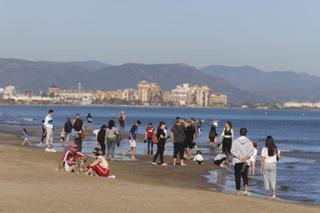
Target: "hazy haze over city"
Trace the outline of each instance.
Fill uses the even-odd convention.
[[[160,1],[140,0],[113,1],[101,0],[92,1],[82,0],[58,0],[54,1],[32,0],[25,1],[11,0],[0,0],[0,22],[1,26],[0,57],[9,58],[18,58],[34,60],[57,60],[62,61],[79,60],[98,60],[112,64],[120,64],[128,62],[149,63],[171,63],[184,62],[200,68],[212,64],[221,64],[234,66],[251,65],[267,70],[292,70],[320,75],[320,61],[318,57],[320,53],[320,26],[318,22],[320,15],[319,11],[320,1],[277,0],[261,1],[252,0],[234,1],[217,1],[213,0],[193,1],[189,0],[179,1],[164,0]]]

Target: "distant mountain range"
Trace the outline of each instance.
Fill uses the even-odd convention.
[[[304,73],[298,73],[290,71],[278,71],[266,72],[250,66],[234,67],[215,65],[209,66],[201,69],[204,73],[223,78],[235,86],[256,95],[265,97],[274,101],[286,101],[290,100],[303,101],[320,101],[320,78]]]
[[[182,83],[201,84],[207,84],[214,92],[227,94],[231,103],[239,103],[258,102],[267,103],[279,101],[298,100],[303,101],[320,100],[320,93],[317,92],[320,87],[320,78],[306,74],[302,74],[293,72],[265,72],[249,66],[239,67],[218,66],[214,65],[199,69],[186,64],[154,64],[150,65],[142,64],[129,63],[117,66],[107,64],[96,61],[69,62],[30,61],[18,59],[0,59],[0,87],[4,87],[8,85],[15,85],[18,90],[32,90],[36,93],[41,90],[45,91],[49,86],[54,85],[65,88],[76,88],[79,81],[84,88],[93,89],[109,89],[136,88],[138,81],[142,80],[146,80],[157,83],[166,90],[171,90],[177,85]]]

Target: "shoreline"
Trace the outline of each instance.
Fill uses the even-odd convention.
[[[58,161],[61,157],[61,153],[48,153],[39,149],[17,146],[13,142],[18,139],[14,136],[0,136],[0,164],[6,172],[0,176],[0,184],[2,188],[0,195],[0,210],[4,211],[17,212],[28,209],[32,212],[80,212],[99,212],[108,205],[108,212],[139,212],[144,211],[163,212],[163,210],[176,212],[178,208],[184,212],[193,212],[198,211],[203,212],[215,210],[229,212],[233,211],[250,213],[256,212],[258,208],[260,212],[272,212],[276,208],[282,209],[282,212],[294,213],[298,212],[311,213],[319,211],[319,207],[288,201],[279,200],[277,201],[267,200],[257,197],[236,196],[231,194],[210,190],[203,174],[207,173],[209,162],[205,162],[204,166],[192,165],[185,167],[175,166],[162,167],[152,165],[148,156],[141,156],[138,161],[110,161],[111,174],[115,174],[117,178],[113,180],[56,171]],[[75,194],[87,202],[78,202],[72,198]]]
[[[76,104],[78,105],[72,104],[52,104],[54,103],[46,104],[33,104],[11,103],[1,103],[0,101],[0,107],[3,106],[22,106],[29,107],[27,106],[42,107],[90,107],[98,107],[96,108],[110,107],[135,108],[166,109],[210,109],[241,110],[264,110],[281,111],[286,110],[291,111],[300,110],[307,111],[311,111],[315,112],[320,111],[320,109],[314,108],[280,108],[272,107],[268,108],[250,107],[246,108],[240,107],[229,107],[231,106],[223,107],[211,107],[189,106],[159,106],[137,105],[131,105],[109,104],[94,104],[86,105]]]
[[[111,166],[111,170],[117,177],[121,177],[122,180],[142,184],[154,185],[154,184],[172,187],[192,189],[221,193],[228,195],[232,195],[232,193],[223,191],[223,189],[219,184],[208,181],[211,171],[220,170],[221,174],[225,177],[227,176],[227,171],[213,164],[211,160],[205,160],[201,166],[196,165],[192,160],[187,162],[187,166],[183,167],[177,166],[175,167],[171,165],[172,157],[171,155],[165,155],[164,158],[168,165],[168,166],[163,167],[159,165],[157,166],[151,164],[153,155],[137,154],[138,161],[134,161],[122,159],[109,162]],[[46,155],[43,148],[34,146],[38,142],[33,142],[33,147],[22,147],[20,144],[21,140],[19,136],[14,134],[12,129],[8,128],[5,132],[6,133],[0,132],[0,146],[11,146],[23,149],[26,151],[31,150],[36,150],[42,152]],[[283,199],[280,198],[276,201],[291,204],[320,207],[318,205],[306,202]],[[58,162],[62,155],[63,151],[59,151],[53,155],[58,156],[56,163]],[[264,197],[258,194],[252,193],[252,198],[257,199],[261,199]],[[158,177],[165,175],[167,179],[157,179]],[[177,170],[176,168],[181,168],[176,175]],[[33,133],[38,131],[34,129]],[[128,175],[128,173],[134,175],[132,176]],[[148,175],[148,179],[144,177]],[[89,156],[92,161],[93,158]],[[179,180],[177,183],[177,177]]]

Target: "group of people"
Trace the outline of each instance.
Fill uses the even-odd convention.
[[[58,168],[62,168],[66,171],[80,172],[89,175],[96,174],[100,176],[109,176],[109,166],[107,161],[113,159],[115,154],[115,147],[119,145],[125,130],[125,126],[127,119],[125,113],[121,112],[118,120],[119,128],[116,127],[116,123],[114,119],[110,120],[106,125],[102,125],[100,129],[94,133],[96,134],[97,147],[92,151],[96,159],[92,164],[87,165],[87,156],[82,153],[82,141],[85,136],[85,132],[83,122],[78,112],[73,120],[67,119],[62,130],[61,139],[64,145],[68,145],[71,134],[74,138],[74,142],[65,153]],[[192,152],[193,148],[197,147],[197,152],[193,160],[200,165],[204,159],[195,142],[197,137],[200,133],[199,123],[192,119],[184,119],[177,117],[175,123],[169,131],[164,121],[160,121],[155,129],[152,123],[148,123],[144,136],[144,141],[147,146],[147,153],[153,155],[152,164],[165,166],[168,165],[164,160],[164,155],[167,140],[171,139],[173,143],[173,166],[178,165],[178,157],[180,166],[186,166],[186,160],[192,160]],[[219,141],[217,131],[218,121],[212,121],[209,133],[209,139],[212,146],[216,149],[221,148],[222,152],[214,158],[214,163],[222,167],[229,165],[229,160],[232,156],[232,163],[234,167],[234,171],[236,190],[236,194],[240,196],[241,178],[244,186],[244,195],[248,195],[248,173],[255,174],[255,164],[258,151],[256,142],[251,142],[247,137],[247,128],[240,128],[240,137],[235,139],[232,122],[228,121],[225,125]],[[280,158],[280,151],[275,144],[272,137],[268,136],[261,152],[261,167],[260,172],[264,178],[265,189],[269,198],[272,191],[272,198],[276,199],[276,185],[277,163]],[[53,141],[53,110],[49,110],[48,114],[43,123],[43,133],[47,146],[46,151],[55,152],[52,145]],[[122,153],[124,156],[130,152],[132,161],[136,159],[136,153],[138,129],[141,125],[141,121],[137,120],[130,129],[128,135],[130,149]],[[93,130],[92,122],[93,120],[92,116],[89,112],[87,119],[89,128]],[[30,142],[25,129],[23,131],[25,140],[23,144]],[[153,153],[155,145],[157,148],[156,153]]]
[[[216,129],[218,121],[213,121],[211,127],[209,134],[210,143],[216,147],[222,146],[222,153],[217,155],[214,159],[214,163],[222,167],[229,164],[229,156],[233,157],[232,163],[234,167],[234,171],[236,190],[236,194],[240,196],[241,180],[242,177],[244,188],[244,195],[248,195],[248,173],[255,175],[255,165],[258,152],[257,149],[257,144],[255,141],[251,142],[247,137],[247,128],[240,128],[240,137],[234,140],[234,130],[230,121],[227,122],[220,137],[220,142],[218,142],[217,137],[218,135]],[[265,145],[261,151],[261,163],[260,174],[262,174],[264,179],[265,190],[268,198],[270,198],[270,191],[274,200],[276,197],[276,187],[277,163],[280,158],[280,150],[275,144],[271,135],[266,137]],[[270,190],[270,184],[272,189]]]

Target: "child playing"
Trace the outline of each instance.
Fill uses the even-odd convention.
[[[217,166],[221,166],[219,167],[223,168],[225,167],[226,159],[227,161],[227,156],[224,154],[219,154],[214,158],[214,162]]]
[[[65,144],[66,145],[65,141],[66,137],[65,139],[66,133],[63,127],[62,129],[61,129],[60,138],[60,142],[64,148]]]
[[[202,153],[199,149],[196,153],[195,157],[194,158],[194,162],[195,162],[199,165],[201,165],[203,163],[204,159],[202,155]]]
[[[22,131],[24,142],[23,140],[22,144],[24,147],[27,143],[30,147],[31,145],[31,143],[29,137],[27,133],[27,131],[24,127],[22,130]]]
[[[257,142],[255,141],[251,142],[253,143],[254,149],[253,155],[250,157],[250,163],[251,165],[250,170],[250,174],[255,175],[255,168],[257,153]]]

